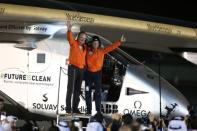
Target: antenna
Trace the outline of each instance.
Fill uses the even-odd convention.
[[[160,112],[160,118],[162,118],[162,114],[161,103],[161,94],[162,96],[161,91],[161,61],[162,57],[161,53],[157,53],[153,55],[153,59],[157,61],[158,63],[158,80],[159,86],[158,84],[159,88],[159,107],[160,109],[159,108]]]

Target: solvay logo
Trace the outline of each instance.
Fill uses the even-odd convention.
[[[111,103],[104,103],[102,104],[101,105],[101,109],[102,113],[107,114],[117,113],[118,111],[118,105]]]
[[[45,94],[43,94],[43,100],[42,98],[43,102],[47,102],[48,100],[47,93]]]

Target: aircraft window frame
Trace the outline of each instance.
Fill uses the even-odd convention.
[[[102,101],[107,102],[117,102],[119,99],[122,88],[124,77],[126,75],[127,65],[129,63],[123,63],[124,60],[117,58],[119,59],[115,58],[118,56],[113,56],[116,54],[111,54],[111,52],[107,54],[106,53],[104,60],[104,65],[102,69],[102,91],[101,95]],[[113,50],[112,52],[114,52]],[[120,60],[122,61],[119,61]]]
[[[117,49],[107,54],[109,55],[114,59],[115,59],[120,63],[127,67],[129,65],[138,65],[142,64],[139,62],[134,58],[123,51],[119,48],[117,48]]]
[[[114,58],[119,61],[124,62],[121,64],[123,64],[127,67],[134,65],[139,65],[143,66],[144,69],[149,72],[153,72],[153,74],[157,73],[142,63],[140,62],[136,59],[122,50],[123,49],[118,48],[117,49],[109,53],[107,54],[109,54]],[[109,43],[106,43],[104,44],[105,46],[110,45]]]
[[[112,54],[113,59],[114,58],[119,61],[120,63],[120,61],[123,62],[121,61],[125,62],[123,64],[127,67],[129,65],[142,65],[142,63],[141,63],[133,57],[128,54],[119,48],[118,48],[113,51],[108,53],[108,54]],[[111,45],[112,42],[108,40],[104,37],[100,35],[88,32],[85,33],[87,33],[87,37],[88,41],[87,40],[88,47],[90,43],[93,35],[95,35],[99,36],[102,44],[101,45],[102,48],[106,47],[107,45]],[[114,57],[113,56],[114,54],[116,56]]]

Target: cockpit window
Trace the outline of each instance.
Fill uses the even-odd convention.
[[[122,64],[127,65],[131,64],[134,65],[140,65],[141,63],[131,56],[119,48],[117,48],[117,49],[109,53],[109,55],[110,55],[119,61],[123,62],[122,63]],[[110,45],[108,44],[104,44],[104,46]]]
[[[106,56],[105,54],[104,61],[102,71],[102,101],[114,101],[112,102],[118,101],[120,94],[123,82],[123,79],[126,73],[126,69],[127,67],[120,61],[115,58],[114,58],[112,54],[107,54]]]

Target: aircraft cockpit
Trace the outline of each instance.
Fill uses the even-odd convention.
[[[102,100],[105,101],[112,101],[114,102],[118,100],[119,98],[122,85],[123,81],[123,78],[125,74],[126,70],[125,66],[119,62],[111,56],[110,55],[106,55],[104,59],[104,62],[102,72]]]
[[[127,67],[130,65],[134,65],[139,64],[139,63],[129,57],[127,57],[127,54],[123,54],[122,50],[118,48],[118,49],[115,50],[105,55],[103,64],[102,73],[102,87],[101,100],[105,102],[114,102],[118,101],[120,96],[121,90],[123,84],[123,80],[126,73]],[[108,45],[105,43],[109,43],[111,42],[106,42],[106,40],[102,39],[103,42],[101,42],[106,44],[102,45],[102,47],[104,47]],[[94,93],[93,94],[93,101],[94,99]],[[94,90],[92,91],[94,92]],[[90,37],[91,39],[91,36]]]

